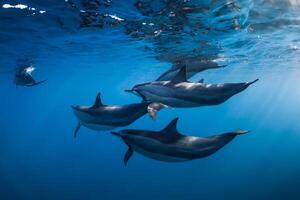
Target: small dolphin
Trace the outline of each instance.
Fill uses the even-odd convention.
[[[160,76],[156,81],[168,81],[173,79],[178,73],[182,67],[186,66],[186,73],[187,79],[191,78],[191,77],[200,72],[203,71],[210,69],[214,69],[219,68],[226,67],[226,65],[220,65],[212,61],[206,60],[208,61],[190,60],[185,60],[187,61],[178,62],[174,64],[171,68]]]
[[[208,137],[204,137],[186,136],[178,132],[177,128],[177,124],[178,118],[174,118],[165,128],[160,131],[134,130],[122,130],[119,132],[110,132],[114,135],[121,137],[124,142],[128,147],[128,149],[124,157],[124,162],[125,166],[133,154],[133,152],[137,152],[145,156],[156,160],[168,162],[180,162],[192,160],[201,158],[206,157],[214,153],[223,147],[231,141],[238,135],[244,134],[248,132],[244,130],[238,130],[231,132],[213,136]]]
[[[141,84],[135,86],[130,90],[124,90],[128,92],[132,92],[137,95],[142,97],[146,101],[155,102],[165,106],[174,107],[195,107],[221,104],[236,94],[244,90],[249,86],[259,80],[257,79],[251,82],[239,83],[212,84],[207,84],[203,83],[203,78],[198,82],[188,82],[186,78],[186,67],[183,67],[173,79],[169,81],[158,81]]]
[[[35,68],[30,65],[31,66],[22,67],[16,70],[15,76],[15,80],[14,81],[16,85],[30,87],[41,84],[42,83],[46,81],[47,80],[38,81],[38,82],[33,78],[32,73],[35,69]]]
[[[144,102],[140,103],[131,104],[120,106],[104,105],[101,100],[101,94],[98,92],[94,105],[90,107],[88,106],[72,106],[74,113],[79,121],[77,126],[74,132],[74,137],[76,137],[81,125],[94,130],[102,131],[109,130],[119,127],[126,126],[132,123],[144,115],[148,112],[151,117],[154,118],[156,117],[156,113],[159,111],[160,107],[153,103]]]

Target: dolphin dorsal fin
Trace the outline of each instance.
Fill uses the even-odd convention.
[[[175,76],[173,79],[170,80],[173,82],[178,82],[176,83],[183,82],[187,82],[186,66],[183,66]]]
[[[101,94],[99,91],[98,93],[95,100],[94,105],[93,104],[92,108],[97,108],[103,106],[101,99]]]
[[[179,136],[182,135],[178,132],[177,127],[177,123],[179,118],[178,117],[174,119],[162,130],[160,131],[163,132],[164,136],[166,137],[167,141],[170,141],[175,139]]]
[[[204,83],[204,79],[203,78],[199,80],[198,83]]]

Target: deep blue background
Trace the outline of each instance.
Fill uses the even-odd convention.
[[[127,128],[158,130],[162,128],[174,117],[180,117],[178,128],[180,132],[188,135],[205,136],[226,132],[240,128],[251,130],[249,134],[237,137],[234,141],[215,154],[207,158],[183,163],[166,163],[151,160],[135,153],[126,168],[123,164],[123,157],[127,147],[118,139],[106,132],[98,132],[82,128],[77,139],[73,139],[73,131],[77,122],[70,105],[84,104],[89,105],[93,103],[96,93],[101,91],[104,104],[125,104],[139,102],[140,99],[123,91],[138,83],[154,80],[169,67],[169,63],[160,62],[141,49],[141,42],[132,41],[119,30],[111,29],[81,31],[76,34],[39,38],[43,43],[34,43],[39,40],[33,36],[31,41],[26,40],[31,37],[25,32],[5,32],[16,36],[14,40],[5,40],[4,30],[1,31],[1,39],[7,41],[1,44],[1,62],[4,70],[14,68],[16,58],[29,55],[34,57],[35,73],[37,79],[48,79],[47,83],[31,88],[16,87],[13,83],[13,73],[1,73],[0,86],[0,199],[170,199],[174,200],[179,199],[228,199],[232,200],[251,199],[300,199],[300,169],[300,121],[300,90],[299,49],[299,34],[298,27],[283,26],[269,32],[251,33],[240,32],[219,40],[224,46],[224,56],[229,64],[227,68],[208,71],[195,76],[192,80],[198,80],[203,77],[207,83],[240,82],[249,81],[259,78],[258,82],[223,104],[218,106],[189,109],[165,109],[160,112],[156,122],[145,116]],[[249,46],[238,46],[237,35],[249,42]],[[62,41],[70,39],[79,43],[71,47],[66,46]],[[58,48],[48,47],[49,42]]]

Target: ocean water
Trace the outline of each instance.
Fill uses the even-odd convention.
[[[0,0],[0,108],[0,199],[102,199],[129,199],[213,200],[226,199],[231,200],[300,199],[300,122],[300,89],[300,2],[296,0],[198,0],[152,0],[135,1],[123,0],[104,1],[64,0],[41,1],[37,0]],[[180,163],[167,163],[153,160],[135,153],[126,167],[122,162],[127,148],[123,142],[108,132],[98,132],[82,127],[76,140],[72,135],[78,121],[71,110],[72,105],[92,105],[97,92],[101,91],[103,103],[119,105],[140,102],[140,98],[123,91],[137,84],[154,80],[176,63],[186,59],[209,60],[227,66],[223,68],[207,70],[192,77],[192,82],[204,78],[206,83],[247,82],[259,78],[258,82],[220,105],[196,108],[162,109],[154,122],[147,114],[127,127],[134,129],[159,130],[175,117],[179,117],[178,130],[185,135],[206,136],[227,132],[240,128],[252,131],[236,138],[221,150],[206,158]],[[16,86],[13,81],[15,68],[29,63],[35,67],[34,76],[37,80],[48,79],[45,83],[32,87]]]

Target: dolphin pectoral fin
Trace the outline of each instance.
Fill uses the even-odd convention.
[[[47,81],[47,79],[44,80],[40,81],[39,81],[34,84],[37,85],[38,85]]]
[[[147,109],[148,113],[153,120],[155,120],[157,116],[157,112],[158,112],[162,109],[167,107],[169,107],[161,103],[152,103],[148,105]]]
[[[80,130],[81,125],[79,121],[75,129],[74,134],[74,138],[76,138],[79,130]]]
[[[128,149],[125,154],[124,157],[123,162],[124,160],[124,164],[126,167],[129,160],[132,156],[134,151],[133,150],[131,146],[123,139],[124,143],[127,145]],[[112,133],[110,134],[117,136],[117,137],[121,137],[121,134],[119,132],[115,132],[113,131],[109,133]]]
[[[133,154],[133,150],[131,146],[130,145],[126,145],[128,146],[128,149],[126,153],[125,152],[124,161],[125,166],[127,166],[127,164],[129,160],[132,156]]]
[[[43,83],[47,81],[48,80],[41,80],[43,81],[39,81],[34,83],[30,85],[25,85],[28,87],[30,87],[38,85]]]
[[[237,135],[242,135],[250,132],[247,130],[246,130],[239,129],[233,132]]]

